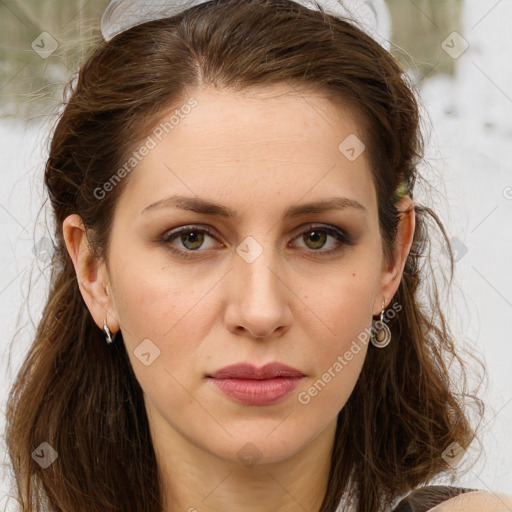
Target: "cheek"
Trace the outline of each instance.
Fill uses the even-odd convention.
[[[116,263],[119,270],[116,274],[116,308],[120,322],[127,332],[125,339],[131,338],[133,343],[142,336],[146,337],[152,335],[158,339],[164,339],[167,335],[171,335],[175,329],[179,328],[182,321],[187,321],[187,315],[199,315],[201,309],[197,307],[202,298],[215,283],[215,279],[204,273],[200,276],[189,275],[187,270],[167,263],[163,265],[166,261],[157,250],[152,254],[148,251],[142,251],[142,256],[137,259],[133,254],[125,259],[121,259]]]
[[[310,332],[309,360],[310,368],[309,376],[298,391],[297,398],[298,403],[315,411],[322,417],[331,418],[342,409],[349,397],[358,379],[367,353],[369,340],[368,334],[371,323],[371,313],[373,298],[370,287],[358,286],[344,290],[348,293],[339,293],[324,297],[323,302],[318,304],[318,309],[329,329],[325,327],[317,332],[324,332],[322,337]]]
[[[310,314],[302,316],[303,328],[308,333],[311,345],[308,349],[311,356],[311,376],[304,384],[298,397],[300,403],[316,407],[327,407],[339,410],[347,400],[359,376],[368,348],[369,336],[378,275],[375,265],[355,265],[343,272],[339,272],[329,281],[329,285],[317,293],[302,293],[305,305],[304,311],[309,310]]]
[[[147,276],[138,280],[136,285],[125,290],[119,309],[120,322],[123,327],[123,337],[132,368],[147,400],[157,405],[161,411],[184,410],[195,411],[193,398],[186,390],[193,392],[189,377],[194,374],[199,358],[198,350],[201,341],[208,333],[200,327],[207,324],[203,317],[208,312],[198,307],[202,294],[200,289],[191,290],[167,286],[165,278],[155,279]]]
[[[312,287],[312,282],[302,288],[301,298],[304,304],[302,308],[304,313],[309,312],[309,318],[310,326],[318,326],[316,335],[325,340],[323,347],[329,352],[342,349],[352,339],[371,324],[372,313],[379,277],[376,264],[374,265],[349,265],[344,269],[329,275],[329,279],[324,279],[321,286]],[[303,315],[302,321],[304,321],[307,315]]]
[[[131,264],[119,265],[123,272],[117,274],[116,299],[116,309],[119,321],[123,331],[123,338],[136,375],[143,381],[155,375],[155,368],[169,369],[178,379],[181,374],[186,375],[197,360],[196,355],[202,339],[206,338],[215,313],[212,302],[218,277],[203,275],[201,279],[176,272],[172,268],[159,265],[152,266],[148,261],[145,265],[134,265],[132,260]],[[147,371],[146,367],[140,359],[141,351],[144,347],[149,348],[142,353],[150,352],[149,360],[155,360],[149,367],[151,371]],[[144,362],[148,362],[148,356],[144,356]]]

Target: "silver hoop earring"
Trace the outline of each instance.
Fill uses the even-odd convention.
[[[106,337],[106,342],[109,346],[115,339],[116,335],[112,336],[111,332],[107,324],[106,318],[104,321],[104,326],[103,328],[106,334],[105,339]]]
[[[389,328],[384,322],[384,311],[385,313],[384,302],[383,304],[383,308],[381,312],[380,319],[376,324],[380,324],[377,329],[373,328],[377,331],[374,336],[373,331],[370,339],[373,345],[378,348],[384,348],[390,343],[391,339],[391,333]]]

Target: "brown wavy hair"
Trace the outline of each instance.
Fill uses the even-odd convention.
[[[76,212],[84,222],[92,252],[108,264],[109,240],[116,204],[129,175],[100,200],[94,194],[159,122],[163,112],[179,105],[196,90],[209,86],[235,92],[279,84],[327,95],[335,104],[349,106],[359,114],[377,194],[380,229],[386,257],[390,258],[399,219],[396,190],[402,183],[412,197],[424,146],[416,92],[395,57],[351,22],[309,9],[288,0],[212,0],[173,17],[147,22],[119,34],[109,42],[101,40],[91,49],[76,76],[65,85],[63,110],[53,132],[44,178],[56,222],[49,294],[30,349],[8,399],[6,441],[16,480],[18,499],[22,512],[32,512],[43,507],[50,512],[153,512],[162,510],[161,484],[140,385],[133,373],[121,335],[112,346],[106,345],[103,332],[97,327],[78,289],[76,272],[63,240],[62,226],[65,217]],[[415,202],[416,229],[399,288],[392,300],[404,307],[389,325],[394,341],[383,351],[370,345],[356,388],[339,414],[327,490],[319,512],[334,512],[343,495],[348,493],[358,512],[377,512],[385,509],[400,495],[451,469],[441,455],[453,441],[466,448],[475,437],[466,402],[470,397],[482,412],[484,404],[466,389],[466,363],[461,357],[442,312],[430,258],[434,226],[449,250],[450,284],[453,273],[453,256],[443,223],[431,209]],[[30,455],[44,441],[58,452],[58,460],[43,470]],[[458,362],[462,372],[455,383],[448,370],[449,362]],[[420,284],[435,283],[424,290]]]

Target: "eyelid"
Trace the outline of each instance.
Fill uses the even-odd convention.
[[[308,224],[300,226],[298,234],[292,237],[292,241],[299,237],[302,234],[308,233],[312,231],[322,231],[336,239],[337,245],[335,248],[326,250],[324,249],[312,250],[314,249],[301,248],[302,252],[306,254],[307,257],[314,258],[325,258],[334,257],[347,246],[355,245],[350,235],[344,230],[333,225],[316,223],[308,223]]]
[[[351,243],[348,233],[344,230],[333,225],[328,224],[316,223],[312,222],[299,226],[295,232],[294,230],[294,235],[292,238],[292,240],[296,238],[300,235],[314,230],[323,231],[334,236],[338,236],[343,242],[348,244]]]
[[[166,231],[159,240],[166,243],[170,243],[171,240],[176,238],[180,235],[185,232],[192,231],[203,232],[207,234],[211,237],[216,239],[216,233],[214,229],[209,226],[205,225],[197,224],[193,224],[189,225],[181,226],[180,227]],[[199,251],[187,251],[190,252],[201,252]]]

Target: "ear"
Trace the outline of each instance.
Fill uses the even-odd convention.
[[[382,300],[387,305],[396,292],[400,284],[406,261],[409,254],[414,236],[415,228],[415,216],[414,203],[409,195],[405,195],[396,203],[396,207],[399,212],[400,220],[397,229],[397,235],[395,244],[393,250],[393,257],[391,262],[384,261],[381,275],[380,286],[380,290],[377,294],[373,312],[374,316],[380,314],[382,310]]]
[[[80,291],[87,306],[95,322],[102,331],[105,319],[113,335],[119,330],[119,324],[115,310],[112,295],[108,292],[109,286],[108,274],[104,262],[99,260],[92,252],[86,235],[86,231],[82,219],[77,214],[71,214],[63,221],[63,236],[67,250],[73,262]]]

